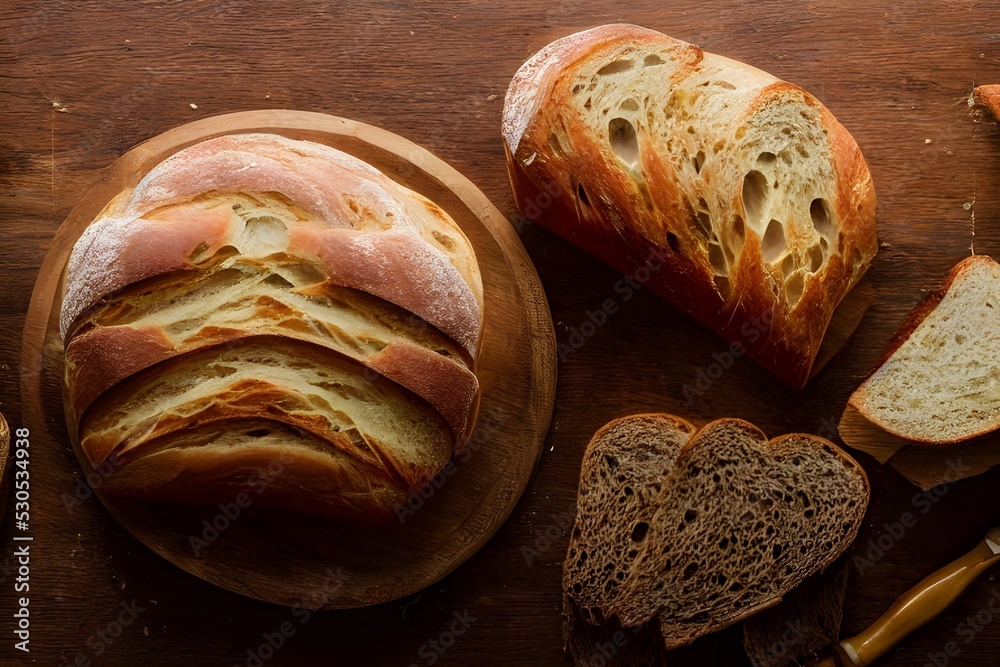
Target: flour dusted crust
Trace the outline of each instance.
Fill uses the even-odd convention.
[[[796,388],[805,385],[834,309],[865,271],[876,250],[874,190],[866,164],[855,141],[818,100],[801,89],[754,68],[647,29],[629,25],[607,25],[572,35],[546,46],[521,67],[507,91],[502,128],[517,203],[521,211],[623,272],[632,272],[662,255],[668,259],[646,285],[727,339],[742,343],[750,356]],[[768,334],[754,341],[742,331],[759,321],[768,325]]]
[[[247,483],[247,468],[279,454],[291,460],[290,475],[263,502],[286,508],[373,517],[390,515],[392,507],[427,482],[470,437],[478,405],[479,385],[474,373],[483,327],[483,287],[473,248],[454,221],[436,204],[400,185],[359,159],[325,145],[266,134],[223,135],[181,150],[152,169],[133,189],[121,192],[79,238],[69,261],[60,321],[66,353],[66,397],[85,452],[95,467],[112,455],[126,462],[108,487],[112,493],[153,500],[210,499]]]

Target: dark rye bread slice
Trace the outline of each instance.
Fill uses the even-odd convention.
[[[654,501],[661,492],[664,479],[673,468],[680,451],[695,430],[694,426],[685,420],[665,414],[634,415],[613,421],[595,433],[585,452],[581,470],[577,515],[563,571],[563,592],[577,604],[585,620],[599,625],[606,620],[600,609],[615,605],[648,530]]]
[[[748,618],[743,624],[744,638],[744,649],[754,667],[809,667],[816,664],[822,653],[836,643],[839,638],[843,607],[847,583],[850,550],[826,570],[807,579],[776,606]]]
[[[659,495],[663,481],[695,427],[683,419],[662,414],[632,416],[610,422],[596,433],[587,447],[582,464],[577,516],[563,570],[564,611],[563,620],[565,647],[577,664],[636,665],[662,665],[662,642],[657,635],[655,624],[626,629],[601,617],[599,610],[602,603],[617,597],[638,553],[638,541],[646,531],[655,498]]]
[[[614,606],[604,608],[604,616],[616,615],[625,626],[641,625],[657,615],[666,648],[679,647],[770,607],[807,578],[829,566],[851,545],[861,524],[869,496],[869,484],[863,469],[843,451],[820,437],[792,433],[770,440],[756,427],[739,419],[724,419],[710,423],[698,431],[684,447],[656,502],[657,507],[628,581]]]

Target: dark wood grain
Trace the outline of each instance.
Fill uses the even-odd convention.
[[[729,415],[750,419],[772,435],[793,430],[827,434],[842,412],[848,396],[876,362],[907,311],[969,251],[974,210],[976,252],[1000,255],[1000,130],[966,101],[974,83],[1000,82],[1000,5],[964,0],[785,3],[778,0],[656,3],[584,2],[229,2],[103,1],[7,2],[0,16],[0,273],[3,283],[0,305],[0,409],[20,428],[19,345],[31,288],[55,230],[100,172],[135,144],[184,122],[229,111],[268,107],[327,112],[377,125],[422,144],[467,175],[518,228],[546,289],[561,343],[607,298],[619,298],[620,311],[560,364],[555,416],[539,469],[509,521],[485,547],[445,580],[405,602],[348,612],[323,612],[302,623],[285,608],[255,602],[211,586],[169,564],[135,540],[92,498],[67,507],[81,475],[71,448],[33,450],[32,650],[26,657],[12,649],[13,575],[0,584],[0,663],[72,664],[80,653],[94,665],[246,665],[248,652],[287,621],[295,632],[265,665],[427,665],[442,634],[464,611],[476,619],[434,664],[566,665],[559,636],[559,571],[567,540],[564,514],[573,502],[583,447],[594,430],[617,415],[662,409],[700,420]],[[683,391],[727,347],[656,298],[641,291],[625,302],[613,289],[620,276],[515,214],[498,127],[506,83],[525,58],[552,39],[583,27],[619,20],[636,22],[762,68],[815,92],[854,135],[868,159],[878,192],[880,252],[869,274],[877,300],[846,347],[803,392],[793,392],[742,358],[689,405]],[[1000,517],[995,496],[1000,470],[962,481],[931,504],[893,470],[861,454],[871,478],[874,499],[857,547],[860,555],[907,511],[917,520],[885,553],[851,574],[842,633],[852,635],[876,618],[913,583],[969,549]],[[960,650],[950,665],[994,665],[1000,652],[1000,618],[970,636],[957,626],[986,606],[997,585],[986,575],[949,610],[883,659],[884,665],[925,665],[952,640]],[[735,627],[674,656],[677,665],[744,665]],[[87,642],[134,600],[144,611],[98,654]],[[59,405],[43,417],[60,421]]]

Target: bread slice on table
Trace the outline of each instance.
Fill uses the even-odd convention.
[[[893,341],[880,366],[851,396],[848,403],[870,422],[887,432],[913,442],[928,445],[949,445],[981,436],[1000,428],[1000,266],[988,256],[977,255],[965,259],[952,270],[943,289],[927,299],[912,312]]]
[[[688,422],[666,415],[641,415],[615,420],[598,432],[587,447],[581,474],[579,509],[564,567],[563,590],[570,621],[565,627],[581,636],[578,624],[585,623],[604,629],[658,627],[664,649],[677,648],[773,606],[803,581],[828,567],[846,550],[856,536],[868,502],[869,484],[861,467],[833,444],[815,436],[791,434],[770,441],[751,424],[733,418],[715,421],[695,431]],[[568,649],[581,651],[568,640]]]
[[[805,385],[836,307],[864,273],[877,250],[874,187],[865,161],[853,137],[814,96],[765,72],[642,27],[618,24],[597,27],[559,39],[537,52],[517,71],[506,95],[502,128],[515,198],[520,211],[620,271],[637,277],[642,283],[720,335],[744,346],[749,356],[794,387]]]
[[[638,553],[637,545],[648,528],[654,502],[661,490],[664,478],[696,427],[681,418],[663,414],[647,414],[613,421],[598,431],[587,448],[582,465],[576,519],[563,569],[564,610],[563,619],[565,646],[578,665],[600,664],[600,657],[610,665],[662,665],[663,650],[656,623],[651,623],[638,628],[623,628],[612,619],[595,616],[604,600],[617,599]]]

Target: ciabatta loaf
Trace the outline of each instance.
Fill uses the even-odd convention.
[[[248,471],[277,457],[291,462],[262,502],[354,514],[385,514],[435,475],[472,432],[479,393],[475,370],[483,323],[483,288],[473,249],[454,221],[438,206],[356,158],[324,145],[267,134],[226,135],[187,147],[153,168],[137,185],[116,197],[78,240],[69,262],[61,314],[69,412],[78,426],[82,448],[95,467],[114,454],[120,467],[105,487],[108,492],[150,499],[214,499],[247,485]]]
[[[564,568],[564,596],[576,605],[578,618],[591,624],[618,623],[629,629],[655,622],[667,649],[679,647],[775,605],[803,581],[830,566],[853,542],[866,510],[870,487],[863,469],[829,441],[810,435],[792,434],[769,440],[756,427],[737,419],[718,420],[696,430],[682,420],[666,416],[641,415],[616,420],[598,432],[588,446],[581,478],[579,510]]]
[[[851,396],[848,406],[879,428],[914,444],[946,445],[965,441],[1000,429],[1000,265],[988,256],[978,255],[964,259],[952,270],[943,289],[924,300],[909,316],[876,370]]]
[[[628,273],[721,335],[744,346],[749,356],[797,388],[805,385],[835,308],[864,273],[877,250],[874,188],[862,153],[849,133],[815,97],[758,69],[635,25],[606,25],[559,39],[532,56],[518,71],[508,89],[503,116],[503,132],[517,205],[524,213],[619,270]],[[748,336],[763,324],[768,334]]]

